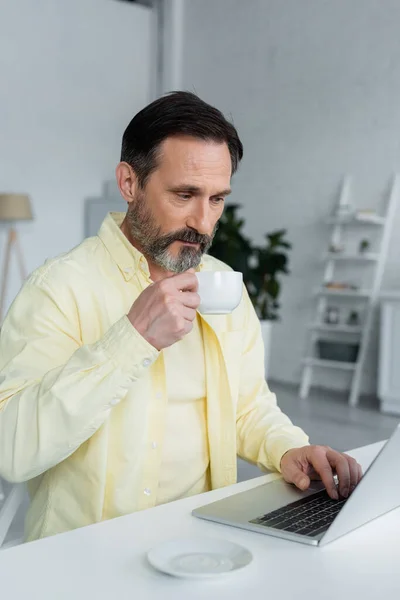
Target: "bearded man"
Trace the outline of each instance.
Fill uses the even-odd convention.
[[[240,305],[229,315],[199,315],[196,271],[225,270],[230,268],[207,254],[244,149],[236,130],[221,112],[189,92],[175,92],[157,99],[134,117],[123,135],[121,161],[115,170],[119,189],[128,206],[126,214],[108,214],[97,236],[87,239],[73,250],[47,262],[29,277],[13,304],[2,326],[0,344],[0,475],[13,482],[27,481],[31,499],[26,521],[26,540],[33,540],[235,483],[237,455],[265,469],[278,469],[286,480],[305,490],[313,477],[320,477],[332,498],[348,495],[360,480],[361,470],[355,460],[324,446],[309,446],[307,435],[281,412],[264,378],[263,347],[259,322],[245,288]]]

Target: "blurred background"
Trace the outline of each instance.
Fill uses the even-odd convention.
[[[391,0],[79,0],[0,0],[0,208],[3,312],[8,309],[25,276],[50,258],[80,243],[86,235],[93,235],[108,210],[125,208],[113,181],[123,130],[137,110],[165,92],[180,89],[192,91],[224,112],[235,124],[244,144],[244,159],[233,181],[233,191],[221,229],[234,241],[229,261],[235,266],[241,248],[247,250],[246,274],[266,337],[266,376],[284,411],[309,432],[312,442],[329,444],[343,450],[386,438],[398,421],[400,410],[400,375],[397,368],[400,358],[400,187],[395,175],[400,169],[400,40],[398,33],[400,2]],[[259,474],[255,468],[239,463],[239,479]],[[17,204],[9,194],[22,194]]]

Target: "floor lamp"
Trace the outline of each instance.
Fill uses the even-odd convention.
[[[5,222],[9,224],[1,278],[0,305],[0,324],[2,323],[5,303],[12,251],[14,249],[16,253],[21,279],[21,281],[25,281],[26,275],[22,252],[19,242],[17,230],[15,228],[15,223],[19,221],[28,220],[32,220],[33,218],[30,200],[29,196],[18,194],[0,194],[0,222]]]

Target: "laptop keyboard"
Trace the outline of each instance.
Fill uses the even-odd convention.
[[[332,500],[325,489],[313,495],[294,502],[250,521],[251,523],[312,537],[316,536],[326,531],[333,521],[343,506],[347,499]]]

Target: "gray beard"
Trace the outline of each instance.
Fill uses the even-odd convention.
[[[177,256],[172,256],[166,248],[163,252],[157,253],[155,252],[151,258],[152,261],[159,266],[167,271],[175,273],[181,273],[187,271],[188,269],[195,268],[200,264],[203,254],[199,249],[187,247],[182,247]]]
[[[203,255],[210,247],[217,228],[216,226],[211,236],[200,234],[193,230],[185,229],[162,236],[161,228],[157,225],[151,212],[146,206],[144,195],[140,195],[128,208],[127,219],[131,236],[139,244],[144,257],[168,272],[179,273],[184,272],[191,268],[196,268],[200,263]],[[169,247],[176,239],[200,244],[199,248],[185,246],[180,249],[177,256],[173,256],[169,251]]]

